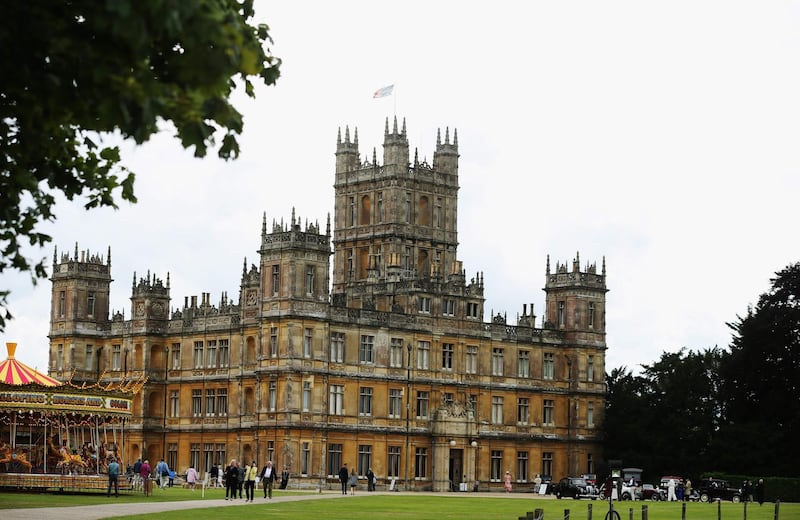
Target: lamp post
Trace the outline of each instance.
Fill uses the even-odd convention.
[[[407,343],[407,360],[406,397],[406,420],[405,443],[405,490],[409,491],[409,455],[410,417],[411,406],[410,383],[411,361],[412,344]]]
[[[474,439],[470,442],[470,446],[475,449],[473,458],[474,460],[474,486],[473,491],[478,493],[479,489],[478,466],[478,441]]]

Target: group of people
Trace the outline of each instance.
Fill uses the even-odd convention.
[[[223,473],[226,492],[224,500],[233,500],[237,498],[242,499],[244,489],[244,497],[246,502],[253,502],[257,482],[261,482],[264,498],[272,499],[274,485],[278,477],[277,472],[271,461],[267,461],[263,468],[259,471],[256,461],[243,465],[235,460],[231,460],[230,464],[226,467]],[[286,487],[283,482],[288,482],[288,470],[285,470],[281,476],[282,488]]]
[[[741,490],[743,501],[755,501],[759,503],[759,505],[763,505],[764,499],[764,483],[763,479],[759,479],[755,484],[749,480],[744,480]]]
[[[347,465],[345,462],[340,469],[338,474],[343,495],[347,495],[347,489],[349,486],[351,495],[355,495],[358,485],[359,476],[355,468],[349,471]],[[377,478],[372,469],[373,468],[369,468],[366,475],[368,492],[374,491],[377,482]]]

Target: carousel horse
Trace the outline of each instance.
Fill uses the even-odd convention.
[[[100,444],[100,455],[99,460],[101,464],[105,467],[110,463],[111,459],[116,459],[117,445],[113,442],[108,442]]]
[[[21,450],[13,450],[10,445],[3,443],[0,446],[0,452],[2,452],[2,459],[0,459],[0,463],[4,463],[17,464],[26,469],[28,473],[30,473],[33,465],[27,460],[27,456],[25,452]]]
[[[49,437],[48,444],[51,454],[57,459],[56,468],[61,470],[62,472],[66,470],[83,473],[89,464],[78,454],[70,454],[66,446],[56,447],[53,441],[53,437]]]

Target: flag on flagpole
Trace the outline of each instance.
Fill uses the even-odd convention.
[[[379,89],[374,93],[373,97],[374,99],[386,97],[392,95],[394,87],[393,83],[392,85],[387,86]]]

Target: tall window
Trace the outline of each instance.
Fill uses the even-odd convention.
[[[310,444],[307,442],[302,442],[301,465],[301,475],[309,475],[310,459],[311,459]]]
[[[272,265],[272,292],[273,296],[278,296],[280,291],[280,265]]]
[[[405,195],[404,216],[405,223],[411,223],[411,210],[412,206],[411,199],[411,195],[408,191]]]
[[[422,314],[430,314],[431,304],[431,298],[427,296],[420,296],[418,299],[418,312]]]
[[[550,426],[554,425],[554,400],[546,399],[543,402],[543,413],[542,424]]]
[[[542,378],[546,380],[550,380],[554,379],[554,372],[555,374],[554,365],[554,353],[543,353]]]
[[[212,368],[216,367],[217,359],[217,344],[216,340],[210,340],[207,342],[206,355],[206,367]]]
[[[206,416],[214,416],[216,407],[216,389],[206,389]]]
[[[204,443],[203,448],[203,455],[205,467],[210,469],[214,462],[214,443]]]
[[[209,467],[203,468],[200,465],[200,443],[190,443],[190,465],[196,468],[199,468],[199,471],[208,471],[212,468]]]
[[[468,302],[466,309],[466,317],[469,319],[477,319],[479,315],[479,307],[478,303]]]
[[[223,367],[224,368],[229,366],[229,356],[230,358],[229,349],[229,339],[219,339],[218,363],[219,367]]]
[[[217,396],[217,414],[220,416],[228,416],[228,400],[227,389],[218,389]]]
[[[426,370],[429,369],[430,345],[430,341],[419,341],[417,351],[417,368]]]
[[[593,457],[593,454],[589,453],[587,455],[587,473],[591,473],[589,474],[595,473],[595,465]]]
[[[342,363],[344,359],[344,333],[340,332],[331,332],[330,349],[330,362]]]
[[[121,345],[112,345],[112,370],[121,370]],[[59,357],[58,355],[59,364],[58,369],[61,371],[63,362],[63,352],[59,349]],[[58,346],[61,350],[61,345]]]
[[[417,391],[416,416],[418,418],[427,418],[428,416],[429,392],[425,391]]]
[[[478,346],[467,345],[466,349],[465,372],[468,374],[476,374],[477,370],[478,362],[477,364]]]
[[[277,381],[269,381],[268,392],[268,403],[269,411],[275,411],[277,407]]]
[[[374,353],[373,349],[374,341],[374,336],[368,335],[361,335],[359,350],[359,362],[369,364],[374,363]]]
[[[64,318],[65,314],[65,291],[60,291],[59,296],[59,316]]]
[[[343,415],[343,407],[344,385],[330,385],[329,390],[329,414],[334,415]]]
[[[311,393],[312,383],[309,381],[303,381],[302,406],[302,411],[307,412],[310,410],[311,404]]]
[[[427,478],[428,454],[427,448],[423,447],[416,448],[415,459],[416,466],[415,469],[415,475],[414,475],[416,479],[423,479]]]
[[[203,341],[195,341],[194,344],[193,354],[193,358],[194,368],[203,368]]]
[[[327,458],[328,476],[331,477],[338,475],[339,468],[342,468],[342,444],[328,443],[328,456]]]
[[[202,415],[202,389],[192,389],[192,417],[198,417]]]
[[[529,421],[529,398],[518,398],[517,417],[517,423],[520,425],[527,425]]]
[[[442,198],[436,198],[435,202],[433,220],[433,226],[439,229],[442,225]]]
[[[518,451],[517,454],[516,481],[519,482],[526,482],[528,479],[528,459],[529,455],[527,451]]]
[[[94,316],[95,312],[95,307],[96,297],[94,291],[89,291],[87,295],[87,316]]]
[[[372,467],[371,452],[371,445],[359,445],[358,450],[357,473],[360,475],[366,475],[368,471]]]
[[[589,328],[593,328],[595,323],[595,307],[594,302],[589,302],[588,307],[588,326]]]
[[[174,418],[180,416],[180,410],[179,403],[180,403],[178,390],[171,390],[169,397],[169,416]]]
[[[402,413],[402,390],[398,389],[389,389],[389,397],[388,416],[391,418],[400,418]]]
[[[452,299],[442,299],[442,316],[454,316],[455,312],[455,301]]]
[[[594,426],[594,402],[588,402],[587,405],[587,427],[591,427],[590,428]]]
[[[518,353],[517,374],[517,377],[522,378],[530,378],[530,352],[526,350],[520,350]]]
[[[273,441],[268,441],[267,444],[267,460],[275,460],[275,442]]]
[[[387,477],[400,477],[400,470],[401,446],[388,446],[388,453]]]
[[[443,343],[442,346],[442,369],[448,371],[452,371],[453,369],[454,345],[449,343]]]
[[[391,338],[390,345],[390,350],[389,363],[391,367],[404,367],[403,358],[403,338]]]
[[[372,405],[373,389],[369,387],[361,387],[359,390],[359,415],[364,416],[372,416]]]
[[[222,443],[216,443],[215,446],[215,460],[219,463],[227,461],[226,452],[226,444]]]
[[[502,468],[503,450],[491,450],[490,469],[490,481],[500,481],[502,478]]]
[[[270,357],[277,357],[278,353],[278,327],[270,327]]]
[[[93,366],[93,345],[86,345],[85,354],[85,370],[92,370]]]
[[[384,218],[383,197],[383,193],[379,192],[377,195],[377,222],[382,223]]]
[[[356,208],[355,197],[349,197],[349,226],[356,226]]]
[[[167,459],[167,463],[170,468],[175,468],[177,463],[177,459],[178,443],[168,443]]]
[[[177,370],[181,368],[181,343],[173,343],[171,347],[171,354],[172,358],[171,365],[173,370]]]
[[[587,359],[587,381],[593,382],[595,378],[595,374],[594,357],[593,355],[589,355]]]
[[[502,376],[504,373],[504,353],[502,348],[492,348],[492,375],[497,376]]]
[[[557,318],[559,327],[564,327],[565,325],[565,315],[566,317],[565,302],[563,301],[559,301],[558,304],[558,314]]]
[[[496,424],[498,425],[503,424],[504,420],[503,415],[503,397],[499,396],[493,396],[492,399],[492,417],[491,415],[492,424]]]
[[[553,452],[542,452],[542,460],[541,475],[549,476],[552,477],[553,473]]]
[[[314,291],[315,271],[315,267],[310,265],[306,267],[305,284],[306,294],[309,296],[313,295]]]
[[[313,329],[309,328],[305,328],[304,334],[303,353],[304,358],[310,358],[312,355],[312,349]]]

